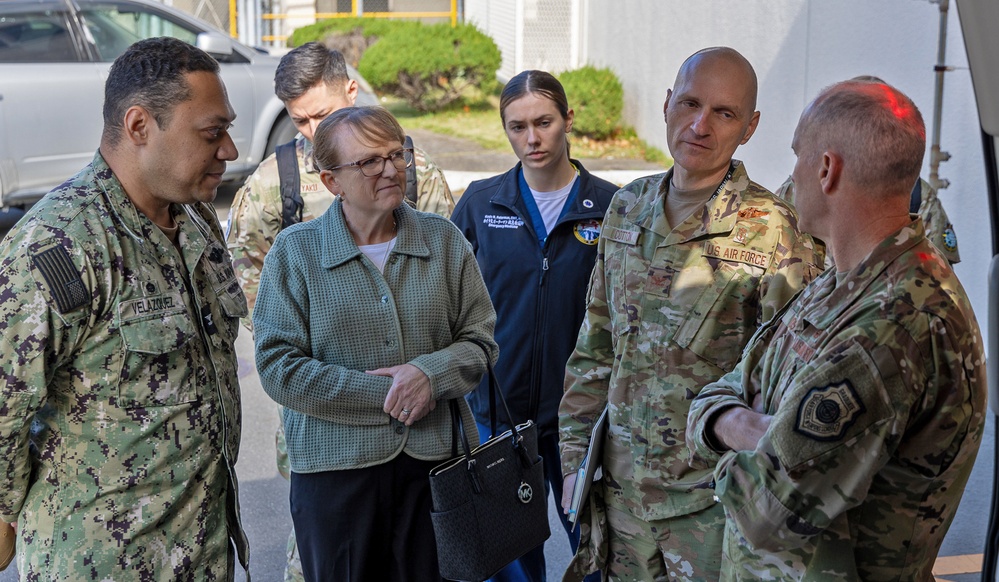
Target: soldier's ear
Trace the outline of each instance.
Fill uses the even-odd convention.
[[[358,95],[358,82],[352,79],[347,82],[345,89],[345,93],[349,106],[354,106],[356,99]]]
[[[821,156],[819,168],[819,179],[823,192],[828,194],[837,190],[842,179],[843,169],[843,159],[839,154],[829,151],[824,151]]]
[[[123,135],[134,145],[143,145],[147,143],[151,129],[151,124],[155,124],[156,122],[146,109],[140,106],[131,106],[125,113],[123,121]]]
[[[755,132],[760,118],[760,111],[755,111],[752,115],[746,131],[740,145],[743,145],[749,141],[749,140]]]
[[[343,191],[337,181],[333,172],[329,170],[322,170],[320,173],[320,178],[325,187],[332,193],[338,196],[342,195]]]

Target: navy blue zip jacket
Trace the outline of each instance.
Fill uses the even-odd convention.
[[[498,381],[517,424],[532,419],[538,423],[540,435],[556,434],[558,407],[562,396],[566,362],[574,348],[586,305],[586,291],[596,256],[597,244],[604,215],[618,186],[589,174],[578,161],[572,160],[579,172],[578,189],[542,246],[520,190],[521,163],[506,173],[485,180],[472,182],[458,202],[451,218],[471,243],[497,315],[495,338],[500,348],[499,359],[495,366]],[[488,378],[484,378],[479,387],[467,397],[477,422],[489,426]],[[510,423],[498,403],[497,419],[502,426]]]

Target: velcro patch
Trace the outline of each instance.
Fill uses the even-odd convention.
[[[35,268],[41,273],[56,304],[56,308],[60,314],[64,315],[89,303],[89,298],[81,277],[67,251],[63,246],[55,246],[33,255],[31,259]]]
[[[856,391],[848,380],[845,379],[838,383],[810,389],[800,403],[795,429],[799,433],[818,441],[834,441],[842,439],[848,429],[866,410]]]
[[[627,230],[615,227],[604,226],[602,234],[605,238],[613,241],[631,245],[637,244],[639,235],[639,231]]]
[[[723,260],[744,263],[765,269],[769,267],[771,260],[770,255],[744,247],[720,245],[710,241],[706,241],[703,246],[703,256],[718,258]]]

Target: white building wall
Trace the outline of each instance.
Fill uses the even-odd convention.
[[[464,6],[464,17],[466,22],[474,25],[494,39],[502,54],[502,61],[497,76],[503,80],[508,80],[519,72],[518,51],[522,28],[520,13],[523,4],[521,0],[466,0]]]
[[[746,162],[751,178],[774,190],[789,175],[795,160],[789,144],[801,110],[823,86],[864,73],[880,76],[913,98],[931,129],[940,8],[926,0],[741,0],[737,2],[706,0],[697,3],[675,0],[586,0],[585,53],[590,63],[611,68],[620,76],[625,90],[625,119],[647,141],[667,151],[661,104],[683,59],[700,48],[724,44],[738,49],[754,64],[760,81],[760,125],[753,139],[735,155]],[[939,194],[957,233],[962,261],[955,269],[968,292],[981,324],[988,314],[986,274],[992,251],[980,130],[956,7],[951,2],[947,38],[947,62],[957,70],[946,74],[940,147],[953,157],[941,165],[940,175],[952,184]],[[928,175],[929,157],[927,153],[923,176]]]

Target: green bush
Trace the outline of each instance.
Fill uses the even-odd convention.
[[[287,41],[287,45],[293,48],[312,41],[325,42],[328,37],[355,33],[359,32],[364,38],[368,39],[381,37],[396,31],[404,31],[422,25],[418,21],[366,18],[338,18],[324,20],[296,29]]]
[[[422,26],[420,22],[415,21],[362,18],[327,19],[295,30],[287,42],[290,47],[296,47],[311,41],[321,42],[329,48],[339,50],[344,56],[347,63],[356,68],[367,49],[381,37],[394,33],[407,34],[410,30]]]
[[[462,24],[455,27],[443,24],[408,26],[406,30],[397,29],[387,33],[366,50],[358,65],[359,71],[376,90],[392,93],[404,99],[418,111],[437,111],[462,97],[467,88],[476,87],[487,93],[496,85],[495,75],[501,63],[501,54],[493,40],[471,25]]]
[[[605,139],[613,135],[618,131],[623,107],[623,88],[616,76],[610,69],[599,69],[588,65],[579,69],[563,73],[558,77],[565,90],[569,104],[574,110],[573,132],[596,139]]]

